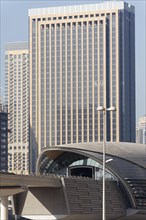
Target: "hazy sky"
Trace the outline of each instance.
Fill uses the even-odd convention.
[[[80,0],[76,1],[72,0],[68,1],[69,0],[60,1],[56,0],[52,1],[48,0],[49,1],[37,0],[8,0],[10,1],[4,0],[0,0],[1,27],[0,34],[1,48],[0,61],[1,59],[0,85],[2,88],[4,87],[4,46],[6,42],[28,41],[28,8],[46,7],[76,4],[85,4],[101,2],[97,0]],[[145,64],[146,60],[146,52],[145,54],[146,48],[146,0],[127,0],[127,2],[135,6],[136,26],[136,119],[146,114],[146,68]],[[3,88],[1,92],[3,94]]]

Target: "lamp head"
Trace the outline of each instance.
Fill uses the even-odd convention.
[[[110,106],[112,107],[107,108],[107,111],[116,111],[116,108],[114,106]]]
[[[112,158],[108,159],[104,162],[107,163],[113,160]]]
[[[97,111],[103,111],[104,109],[104,107],[103,106],[99,106],[98,108],[97,106]]]

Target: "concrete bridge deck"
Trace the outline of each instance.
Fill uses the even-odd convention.
[[[0,174],[0,194],[3,187],[12,187],[16,186],[23,187],[40,187],[38,186],[45,187],[57,187],[57,188],[62,186],[60,178],[60,176],[54,175],[48,175],[44,176],[40,175],[24,175],[6,174]]]

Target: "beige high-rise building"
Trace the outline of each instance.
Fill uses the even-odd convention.
[[[54,145],[60,145],[69,143],[98,142],[103,141],[103,114],[97,111],[97,106],[103,106],[105,107],[116,106],[116,112],[107,113],[107,140],[117,142],[122,141],[135,142],[135,11],[134,7],[122,1],[112,1],[93,4],[33,9],[29,9],[30,73],[30,144],[31,168],[34,170],[36,159],[42,148]]]
[[[7,43],[5,46],[5,80],[6,102],[6,106],[8,107],[9,119],[8,123],[9,125],[10,132],[8,136],[8,171],[16,173],[23,173],[28,174],[29,170],[29,64],[28,43],[26,42],[18,42],[14,43]]]
[[[139,119],[138,124],[137,122],[136,133],[136,141],[137,143],[146,144],[146,115],[140,118]]]

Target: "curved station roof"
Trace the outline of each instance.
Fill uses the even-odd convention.
[[[108,162],[107,167],[111,167],[119,172],[120,169],[121,171],[125,177],[126,179],[126,175],[130,175],[132,170],[131,171],[132,168],[134,172],[134,177],[140,177],[140,173],[141,173],[141,178],[144,178],[146,174],[146,146],[141,144],[129,143],[121,143],[123,142],[117,143],[106,142],[106,159],[112,158],[113,159],[109,164]],[[57,159],[59,155],[63,154],[65,152],[72,152],[87,156],[89,156],[102,163],[102,159],[103,143],[84,143],[80,144],[69,144],[61,146],[55,146],[47,148],[44,148],[38,159],[37,166],[37,170],[39,169],[40,165],[40,163],[44,155],[47,155],[49,159],[51,156],[53,160]],[[126,166],[127,172],[126,171],[122,172],[124,164]],[[135,176],[136,174],[136,170],[141,172],[136,175],[138,176]]]
[[[143,183],[146,181],[146,146],[141,144],[129,143],[112,143],[106,142],[106,172],[109,173],[122,184],[129,195],[130,199],[134,205],[132,206],[139,207],[145,207],[146,193],[146,188]],[[83,143],[81,144],[71,144],[60,146],[55,146],[43,149],[41,154],[38,159],[37,164],[37,172],[42,174],[53,173],[63,174],[66,175],[66,170],[74,165],[81,165],[81,163],[76,161],[84,161],[82,165],[86,164],[86,165],[95,167],[95,169],[99,168],[102,170],[102,163],[103,157],[102,153],[103,149],[103,143]],[[141,201],[142,198],[144,202],[140,202]],[[101,179],[102,177],[102,172],[101,173]],[[94,164],[98,163],[99,165]]]

